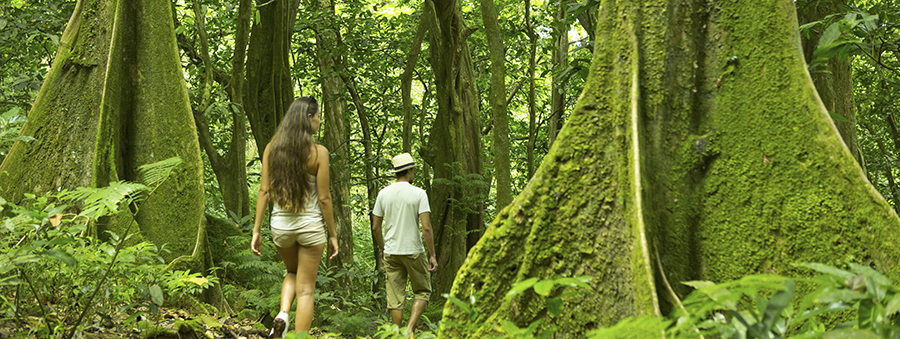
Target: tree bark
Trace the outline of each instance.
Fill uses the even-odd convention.
[[[208,156],[222,195],[226,212],[233,212],[238,220],[249,214],[249,191],[247,186],[246,165],[245,115],[243,109],[242,93],[244,61],[248,35],[251,10],[251,0],[242,0],[239,7],[232,74],[229,81],[225,84],[230,102],[227,106],[232,118],[231,138],[229,146],[224,155],[219,154],[213,143],[210,131],[207,125],[206,113],[212,104],[212,84],[215,67],[211,61],[208,48],[208,38],[204,18],[199,1],[193,0],[193,8],[201,45],[200,53],[204,68],[204,85],[202,99],[194,113],[194,120],[198,128],[200,145]]]
[[[864,159],[860,150],[857,128],[856,107],[853,99],[853,81],[851,71],[851,59],[840,61],[835,57],[827,62],[823,70],[814,71],[811,75],[818,93],[826,108],[830,112],[846,119],[848,121],[835,120],[834,122],[845,143],[863,170],[867,171]],[[801,25],[823,19],[829,15],[843,12],[841,6],[847,1],[831,1],[809,0],[804,3],[804,8],[798,12],[798,20]],[[815,58],[813,54],[817,48],[821,32],[808,39],[804,37],[802,41],[804,57],[807,62],[811,62]]]
[[[434,13],[427,18],[429,22],[431,62],[436,85],[438,111],[432,127],[428,142],[421,155],[432,168],[434,177],[429,195],[437,255],[440,267],[433,279],[432,300],[442,300],[441,294],[448,292],[458,269],[462,265],[469,246],[474,246],[483,227],[482,206],[477,194],[482,194],[481,189],[468,185],[481,175],[481,153],[480,132],[481,124],[478,112],[479,97],[474,87],[475,79],[470,51],[465,39],[474,31],[465,24],[459,0],[426,0],[425,5],[435,9],[426,9],[423,13]],[[467,180],[458,180],[463,176]]]
[[[412,143],[413,107],[411,97],[411,87],[413,76],[421,49],[421,45],[424,39],[427,29],[426,18],[434,14],[426,12],[430,7],[424,5],[423,14],[419,22],[416,34],[413,39],[404,72],[401,76],[401,94],[403,102],[404,113],[403,126],[403,152],[412,153],[411,147]]]
[[[581,337],[590,330],[615,323],[626,316],[667,313],[669,304],[656,299],[657,272],[649,263],[656,248],[669,280],[683,298],[688,291],[676,283],[691,280],[729,281],[755,272],[797,276],[810,275],[809,271],[791,265],[795,262],[819,262],[838,265],[851,260],[875,267],[892,279],[900,278],[900,248],[900,218],[869,183],[844,144],[819,97],[805,68],[793,0],[649,1],[640,2],[607,0],[600,9],[594,58],[586,86],[568,122],[528,186],[496,219],[467,259],[456,280],[451,295],[466,301],[473,294],[482,313],[474,320],[452,303],[446,303],[442,322],[487,322],[486,327],[472,328],[442,326],[442,337],[483,337],[496,334],[493,326],[498,319],[507,319],[522,327],[542,319],[540,327],[558,326],[560,337]],[[589,293],[564,297],[561,317],[548,316],[544,298],[530,289],[512,298],[504,298],[512,286],[529,278],[547,279],[592,275]]]
[[[532,177],[534,173],[535,163],[534,153],[536,145],[536,95],[535,82],[537,45],[538,37],[534,30],[533,24],[531,20],[531,4],[530,0],[526,0],[525,7],[526,32],[530,40],[529,67],[528,73],[529,79],[528,108],[529,115],[529,129],[527,149],[527,172],[528,178]]]
[[[277,127],[294,98],[289,66],[290,42],[298,7],[290,0],[255,0],[259,19],[252,24],[246,64],[247,83],[244,89],[244,107],[260,157],[264,154],[265,147],[276,131]]]
[[[341,76],[344,71],[341,58],[342,44],[332,0],[318,0],[311,6],[324,16],[324,20],[317,20],[316,35],[316,52],[322,77],[322,97],[323,107],[322,112],[327,122],[324,126],[323,145],[331,151],[330,168],[331,186],[335,224],[339,247],[339,253],[332,264],[340,269],[353,264],[353,226],[349,200],[350,196],[351,175],[350,164],[349,129],[346,114],[346,106],[343,96],[345,84]],[[353,287],[348,275],[342,282],[346,288]]]
[[[78,3],[61,41],[56,59],[29,114],[29,120],[22,132],[38,139],[30,143],[17,142],[1,166],[0,186],[5,190],[4,197],[11,201],[20,201],[24,193],[36,194],[78,187],[102,187],[113,181],[125,180],[139,182],[137,167],[175,156],[181,157],[183,163],[161,187],[141,205],[141,212],[134,219],[142,232],[134,241],[147,240],[167,247],[171,252],[163,256],[170,260],[179,256],[192,254],[202,224],[204,205],[201,158],[175,40],[171,4],[167,1],[97,1],[83,0]],[[122,236],[126,225],[132,220],[130,216],[116,218],[111,225],[98,225],[98,235],[112,230]]]
[[[363,164],[363,170],[365,174],[366,181],[367,201],[366,209],[370,226],[373,222],[373,216],[371,212],[374,207],[374,203],[377,197],[378,191],[376,185],[373,162],[375,158],[373,152],[371,130],[368,114],[366,110],[365,105],[360,96],[354,81],[348,76],[342,75],[355,106],[363,135],[362,143],[364,147]],[[381,273],[373,275],[373,284],[371,290],[374,293],[383,293],[385,288],[384,281],[380,279],[383,277],[383,263],[377,258],[381,258],[382,253],[375,240],[375,234],[372,235],[373,253],[373,258],[375,258],[375,271]]]
[[[494,171],[497,182],[496,210],[499,211],[512,201],[509,133],[505,78],[506,78],[505,53],[502,36],[498,20],[498,15],[493,0],[481,0],[482,14],[486,37],[488,44],[491,62],[491,109],[493,120]]]
[[[549,129],[548,134],[550,147],[555,142],[557,135],[562,124],[562,116],[565,109],[566,101],[566,84],[561,82],[560,76],[568,67],[568,44],[569,46],[568,34],[569,26],[566,20],[566,16],[569,0],[558,0],[556,3],[557,7],[553,28],[554,41],[553,62],[554,69],[553,74],[551,98],[551,110],[549,120]]]
[[[588,35],[589,43],[587,47],[592,54],[593,52],[593,42],[595,42],[595,30],[594,28],[596,23],[595,20],[596,19],[597,3],[594,3],[595,0],[582,0],[582,5],[590,7],[576,16],[579,23]],[[576,1],[578,0],[571,0]]]

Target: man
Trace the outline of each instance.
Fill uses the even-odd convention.
[[[407,327],[407,333],[413,334],[417,320],[425,310],[431,293],[430,272],[434,272],[438,266],[435,254],[433,236],[430,221],[430,205],[425,191],[411,184],[414,177],[415,162],[409,153],[403,153],[393,158],[393,172],[396,176],[396,181],[380,191],[376,199],[373,212],[374,218],[372,229],[381,252],[386,274],[387,307],[391,314],[393,324],[400,326],[405,302],[405,292],[408,278],[415,297]],[[423,236],[430,255],[427,259],[422,242]],[[422,231],[420,236],[418,224],[421,220]],[[382,236],[382,223],[386,234]]]

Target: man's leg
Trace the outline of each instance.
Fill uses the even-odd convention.
[[[408,333],[413,334],[417,324],[418,320],[424,311],[428,303],[431,293],[430,271],[428,273],[428,262],[426,253],[417,254],[407,262],[408,266],[409,279],[411,287],[415,296],[415,300],[412,306],[411,313],[407,327]]]
[[[407,329],[407,333],[413,334],[418,320],[421,315],[424,311],[428,303],[427,300],[416,299],[412,306],[410,318],[408,322]]]
[[[386,278],[387,307],[390,312],[393,324],[400,326],[402,322],[402,316],[405,297],[407,278],[407,269],[400,261],[400,256],[385,254],[384,266],[385,270]]]
[[[390,311],[392,319],[392,323],[397,326],[399,327],[401,325],[402,319],[402,314],[403,310],[401,309],[391,309]]]

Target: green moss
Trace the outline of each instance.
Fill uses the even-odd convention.
[[[793,263],[813,261],[839,265],[848,260],[874,265],[897,281],[897,267],[900,220],[865,180],[817,101],[795,40],[796,30],[792,1],[783,0],[721,2],[709,7],[653,1],[637,4],[608,0],[601,5],[595,53],[590,76],[575,111],[529,185],[497,218],[467,259],[451,293],[464,301],[469,294],[478,296],[483,316],[472,321],[452,304],[445,305],[444,320],[473,323],[511,320],[521,327],[539,319],[559,327],[564,336],[577,336],[594,327],[611,324],[626,316],[645,314],[653,300],[646,287],[648,259],[659,295],[669,295],[660,282],[664,273],[682,299],[690,290],[678,282],[701,279],[723,281],[754,273],[775,273],[793,276],[811,274],[794,267]],[[511,299],[502,298],[514,283],[533,277],[544,279],[585,274],[594,276],[592,294],[567,302],[563,317],[549,318],[538,296],[526,293]],[[651,252],[658,249],[664,272],[655,265],[655,254],[647,259],[638,243],[634,172],[631,147],[640,147],[643,218]],[[640,63],[638,135],[631,134],[631,67],[635,55],[628,36],[637,36]],[[492,328],[464,329],[442,327],[442,337],[475,337],[494,334]],[[671,309],[671,297],[660,308]]]

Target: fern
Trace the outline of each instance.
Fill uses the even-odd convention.
[[[64,192],[59,196],[60,200],[74,202],[83,201],[83,205],[81,213],[77,216],[93,219],[103,216],[115,214],[119,212],[119,207],[124,205],[126,206],[142,197],[143,193],[149,192],[149,187],[141,184],[125,182],[111,182],[108,187],[96,188],[88,188],[80,187],[73,191]]]
[[[151,187],[155,187],[167,178],[177,166],[183,162],[180,157],[173,157],[157,162],[140,166],[138,169],[140,175],[143,183]]]

